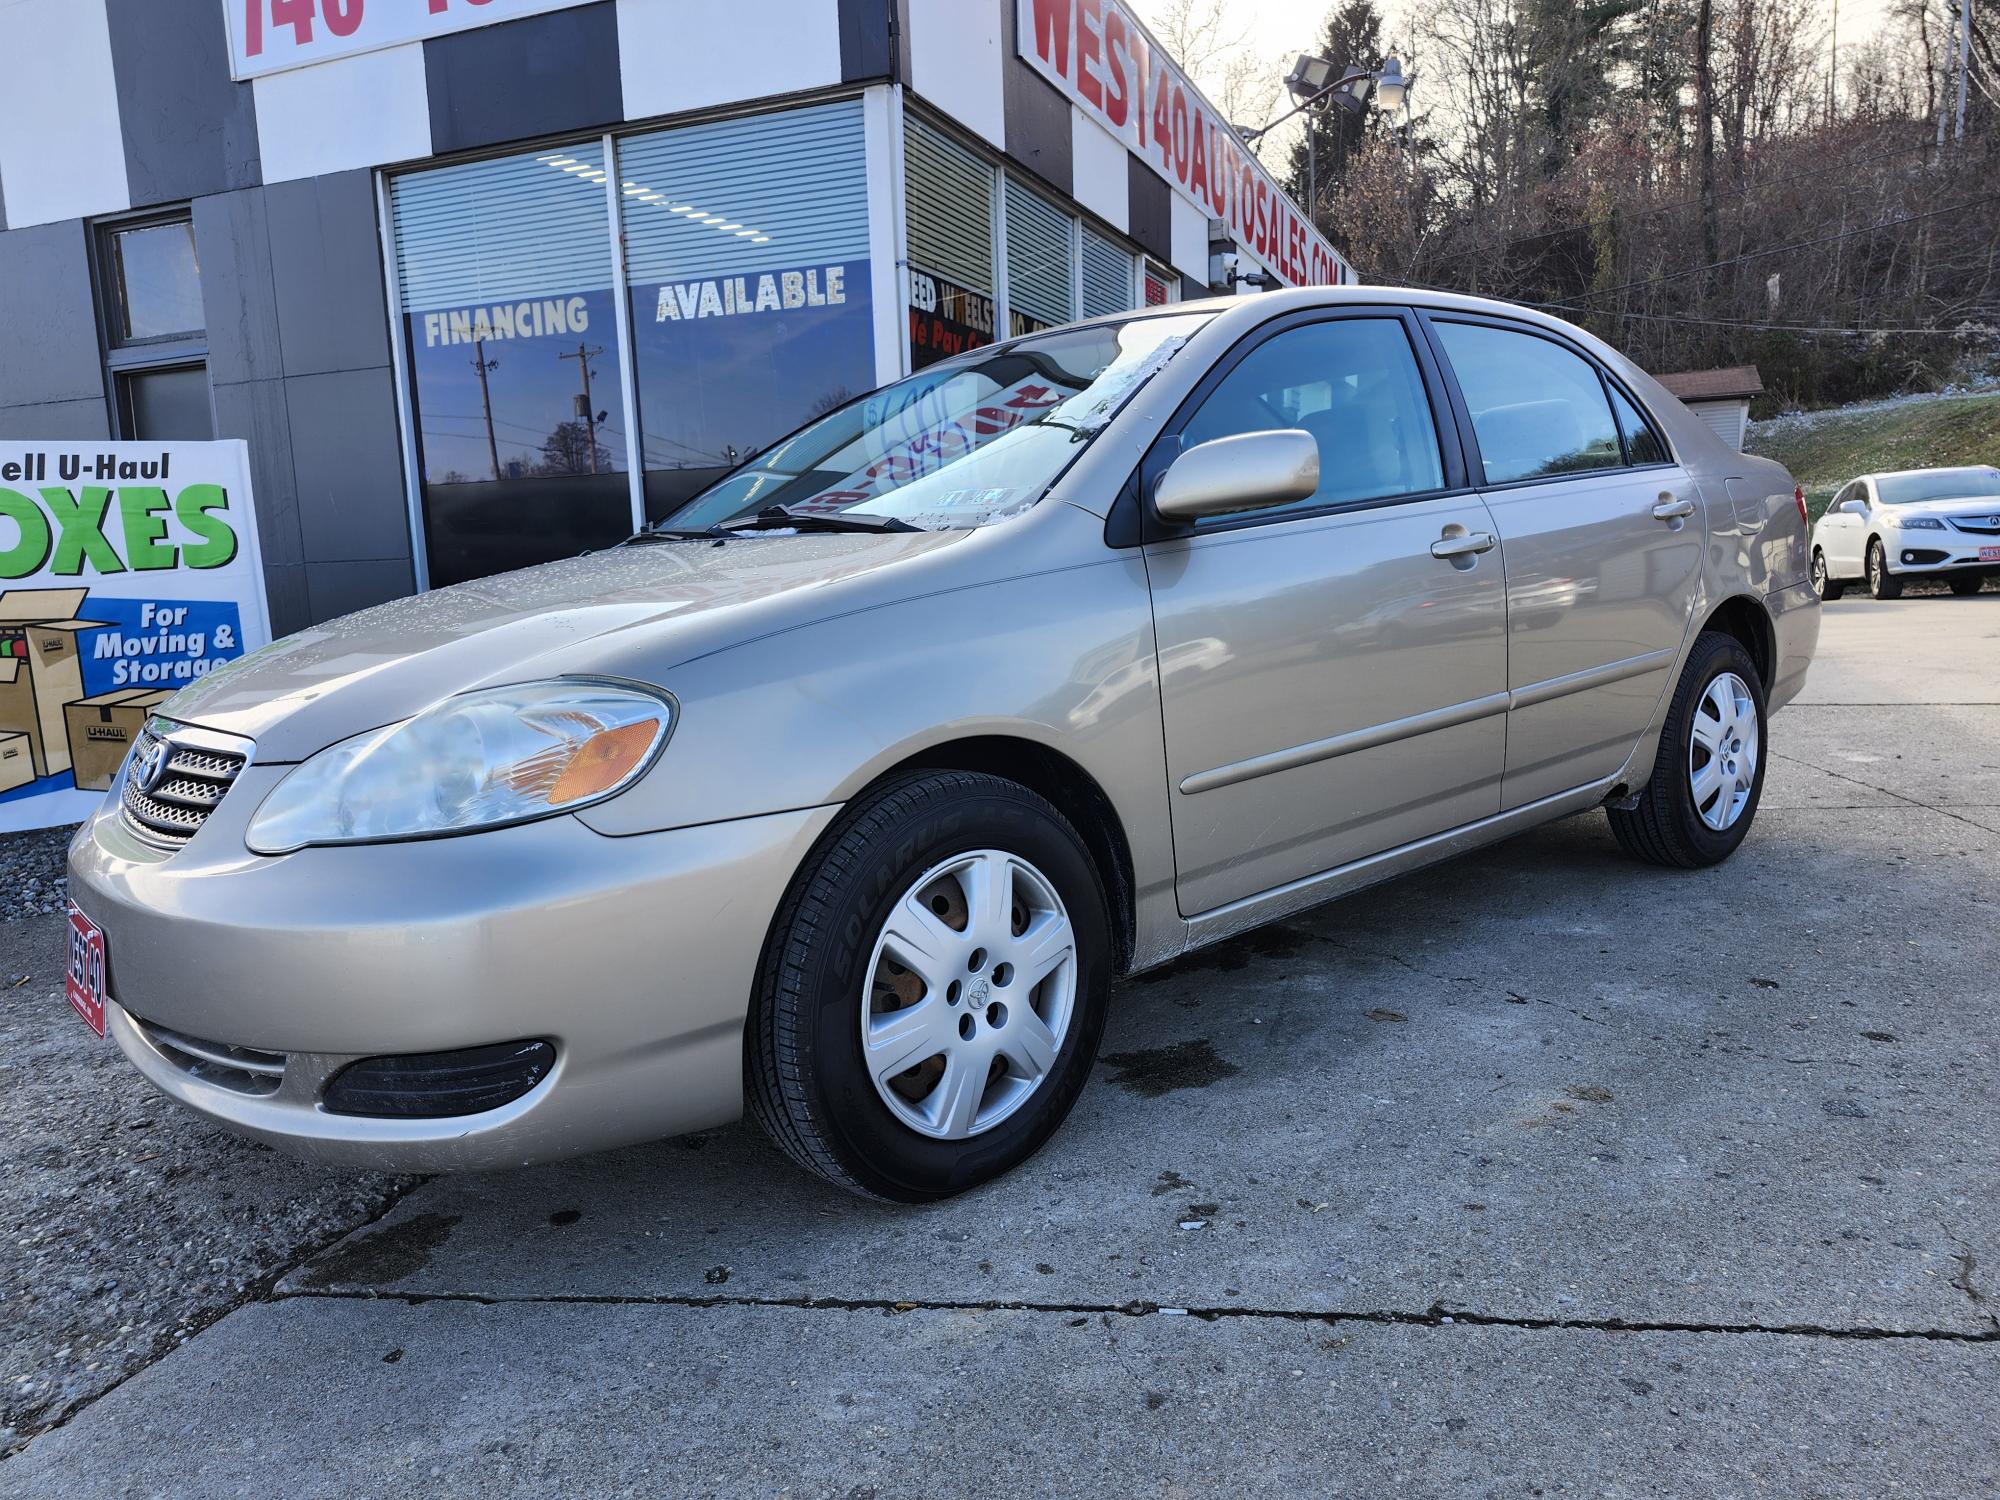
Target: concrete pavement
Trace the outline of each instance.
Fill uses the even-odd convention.
[[[319,1235],[361,1226],[319,1254],[251,1191],[242,1243],[216,1253],[289,1268],[185,1293],[222,1318],[169,1353],[119,1350],[107,1388],[0,1468],[6,1494],[734,1494],[1159,1493],[1972,1495],[2000,1488],[2000,939],[2000,594],[1831,605],[1807,697],[1777,718],[1760,824],[1728,866],[1690,876],[1630,865],[1591,815],[1323,909],[1124,987],[1095,1082],[1047,1152],[1005,1182],[930,1210],[869,1206],[798,1176],[745,1127],[513,1175],[435,1180],[412,1189],[374,1182],[316,1210]],[[147,1127],[196,1154],[170,1193],[135,1199],[87,1141],[65,1213],[201,1212],[258,1179],[239,1146],[172,1115]],[[74,1020],[43,1006],[21,1113],[68,1068],[89,1067],[92,1092],[147,1105],[137,1080],[97,1067]],[[55,939],[26,922],[0,931],[6,958]],[[34,1359],[65,1362],[39,1334]]]

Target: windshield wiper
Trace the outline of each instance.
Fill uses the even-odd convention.
[[[925,529],[900,518],[839,512],[805,512],[774,504],[761,510],[752,517],[718,524],[718,530],[725,532],[777,529],[823,532],[883,533],[919,532]]]
[[[726,534],[714,528],[697,529],[662,527],[649,527],[628,537],[621,545],[659,541],[699,540],[712,542],[726,540]]]

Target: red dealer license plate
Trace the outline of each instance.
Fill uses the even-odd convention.
[[[1985,562],[2000,562],[2000,546],[1981,546],[1980,551],[1980,561]]]
[[[68,906],[70,926],[70,951],[65,990],[68,1001],[100,1038],[106,1035],[105,940],[103,931],[71,901]]]

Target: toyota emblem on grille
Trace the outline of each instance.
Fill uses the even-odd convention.
[[[164,777],[170,749],[165,741],[157,738],[149,738],[138,751],[134,760],[133,777],[140,791],[150,794]]]

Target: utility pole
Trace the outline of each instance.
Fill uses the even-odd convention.
[[[489,371],[498,367],[499,360],[486,360],[483,351],[483,339],[476,339],[475,344],[476,357],[472,364],[478,375],[480,385],[493,479],[497,481],[501,478],[488,378]]]
[[[1711,58],[1713,0],[1700,0],[1697,14],[1696,39],[1697,143],[1701,223],[1705,264],[1714,265],[1719,259],[1715,214],[1713,112],[1714,107]]]
[[[1960,18],[1958,48],[1959,60],[1955,112],[1955,144],[1962,146],[1964,138],[1968,79],[1970,67],[1971,18],[1971,0],[1960,0]]]
[[[600,472],[596,450],[595,432],[596,418],[591,390],[590,360],[603,354],[604,350],[601,346],[594,348],[581,344],[575,353],[565,353],[558,356],[562,360],[577,359],[580,365],[582,414],[586,423],[590,469],[593,474]]]

